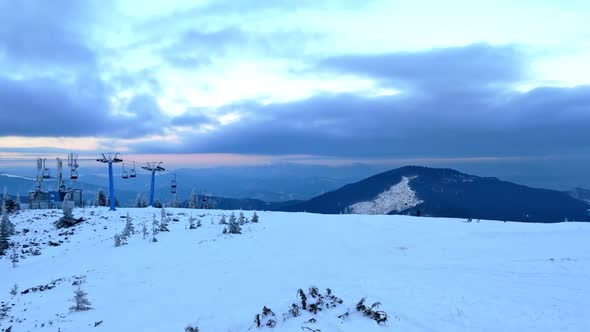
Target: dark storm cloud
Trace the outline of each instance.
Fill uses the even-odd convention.
[[[51,66],[61,65],[66,66],[82,66],[93,65],[96,60],[93,52],[88,45],[83,32],[83,27],[89,17],[94,14],[93,2],[68,0],[41,1],[22,0],[24,1],[0,1],[0,60],[4,57],[11,65],[26,66],[38,65]]]
[[[109,124],[109,114],[104,111],[109,109],[100,87],[100,83],[94,82],[79,82],[75,85],[66,85],[51,79],[12,80],[0,77],[0,132],[4,135],[31,136],[83,136],[100,134],[104,132]]]
[[[505,84],[520,80],[526,73],[525,57],[522,50],[514,46],[499,46],[495,47],[484,44],[476,44],[465,47],[436,49],[425,52],[408,52],[372,55],[351,55],[334,57],[323,60],[315,70],[330,70],[345,73],[353,73],[379,79],[385,82],[399,86],[427,90],[428,93],[438,93],[432,89],[441,90],[452,90],[479,89],[492,87],[497,88],[496,84]]]
[[[133,138],[151,134],[157,134],[162,132],[170,120],[162,114],[156,101],[151,95],[137,95],[131,98],[127,106],[127,115],[116,115],[111,112],[111,107],[108,100],[108,94],[102,81],[89,78],[85,80],[79,80],[69,85],[52,79],[39,79],[17,80],[0,77],[0,131],[3,136],[17,136],[40,137],[44,136],[71,137],[93,136],[106,137]]]
[[[409,54],[329,59],[322,63],[330,70],[348,71],[378,78],[384,82],[398,83],[411,87],[411,92],[392,96],[366,97],[347,94],[321,95],[305,100],[280,104],[263,105],[250,103],[225,107],[230,109],[235,107],[248,110],[246,118],[210,134],[186,137],[183,144],[168,149],[178,152],[225,152],[263,154],[310,154],[359,157],[436,156],[482,156],[535,155],[589,152],[590,131],[586,128],[590,120],[590,87],[564,88],[539,88],[526,93],[517,93],[507,87],[523,76],[523,55],[512,47],[474,46],[414,54],[415,60]]]
[[[194,108],[189,110],[184,114],[173,118],[171,122],[172,126],[185,127],[190,127],[197,128],[203,125],[214,124],[218,122],[207,115],[206,114],[206,110],[196,109]]]

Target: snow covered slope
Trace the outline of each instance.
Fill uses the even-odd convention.
[[[352,213],[376,215],[381,214],[387,214],[393,211],[398,212],[411,208],[412,208],[424,202],[419,199],[409,185],[410,180],[416,177],[406,177],[404,176],[400,182],[377,196],[374,200],[361,202],[356,203],[350,206]]]
[[[114,212],[98,209],[75,210],[75,215],[87,218],[85,222],[67,231],[53,229],[52,223],[61,215],[61,211],[26,211],[11,217],[20,233],[12,238],[18,249],[27,251],[14,268],[7,257],[0,258],[0,300],[8,312],[0,322],[0,330],[13,326],[12,332],[31,331],[71,332],[88,331],[183,331],[189,323],[203,331],[256,331],[253,318],[266,305],[278,315],[275,331],[302,331],[302,326],[327,332],[391,331],[590,331],[588,312],[590,305],[590,223],[533,224],[495,222],[465,223],[460,220],[421,218],[402,216],[322,215],[300,213],[260,212],[260,223],[242,225],[242,234],[232,235],[222,234],[223,226],[216,223],[223,211],[170,209],[170,232],[159,233],[155,244],[138,233],[131,236],[127,245],[114,247],[113,236],[123,231],[127,211],[132,217],[137,232],[144,220],[150,225],[154,214],[160,219],[160,209],[124,209]],[[304,323],[313,316],[308,312],[299,317],[281,320],[292,303],[298,303],[297,290],[314,285],[323,290],[329,287],[344,303],[316,314],[317,323]],[[388,324],[382,326],[356,312],[355,305],[364,296],[369,304],[380,300],[382,309],[389,314]],[[93,309],[82,312],[69,312],[77,283],[87,293]],[[203,226],[197,229],[186,229],[189,215],[200,216]],[[8,293],[13,284],[18,284],[19,293],[15,297]],[[348,310],[351,314],[345,321],[337,317]]]

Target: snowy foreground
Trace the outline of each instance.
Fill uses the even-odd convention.
[[[317,215],[301,213],[259,212],[260,223],[243,225],[241,235],[222,235],[223,226],[218,224],[219,216],[226,211],[170,209],[170,232],[157,234],[158,243],[142,239],[141,224],[145,219],[150,230],[153,213],[160,219],[160,209],[120,209],[114,213],[98,208],[74,211],[76,216],[84,216],[87,220],[66,234],[52,225],[62,211],[48,210],[26,211],[11,217],[20,233],[12,237],[20,249],[39,248],[40,255],[23,254],[15,269],[7,257],[0,258],[0,300],[8,311],[0,323],[0,331],[12,325],[12,332],[31,331],[183,331],[187,325],[198,326],[200,331],[255,331],[254,318],[266,305],[277,315],[275,331],[406,331],[590,331],[590,223],[531,224],[488,221],[466,223],[461,220],[395,216]],[[299,303],[296,290],[311,286],[331,289],[344,303],[313,316],[309,311],[297,318],[281,319],[293,303]],[[357,312],[354,305],[364,296],[369,304],[379,301],[390,318],[386,325],[381,325]],[[69,312],[77,282],[87,294],[93,310],[81,312]],[[126,212],[131,214],[136,232],[126,245],[115,247],[113,237],[124,229]],[[186,228],[190,214],[201,219],[204,226],[191,230]],[[30,288],[50,284],[54,288],[20,293]],[[348,310],[351,314],[344,320],[337,317]],[[18,295],[8,293],[18,283]],[[318,323],[304,323],[314,316]],[[61,245],[48,246],[50,240]],[[244,212],[249,219],[253,213]]]

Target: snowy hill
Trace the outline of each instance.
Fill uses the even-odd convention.
[[[505,220],[509,221],[558,222],[566,220],[589,221],[588,205],[566,193],[553,190],[533,188],[504,181],[494,178],[473,176],[450,169],[407,166],[378,174],[316,197],[310,200],[287,207],[286,210],[333,214],[346,213],[377,214],[407,214],[440,217]]]
[[[330,331],[589,331],[588,309],[590,305],[590,254],[588,247],[590,223],[533,224],[490,221],[466,223],[461,220],[421,218],[402,216],[320,215],[301,213],[259,212],[260,222],[243,224],[241,234],[223,234],[224,226],[218,224],[221,214],[229,211],[169,209],[170,231],[157,234],[157,242],[142,238],[141,230],[144,220],[150,230],[154,214],[160,221],[160,209],[121,209],[112,213],[103,208],[75,209],[75,216],[87,218],[85,222],[66,230],[56,230],[52,223],[61,216],[61,211],[49,210],[24,211],[11,216],[19,233],[11,238],[21,258],[14,268],[8,257],[0,257],[0,301],[6,316],[0,320],[0,330],[12,327],[12,332],[29,331],[183,331],[190,323],[201,331],[256,331],[254,319],[265,305],[274,311],[277,325],[274,329],[264,327],[259,330],[278,331]],[[306,310],[300,317],[283,318],[293,303],[301,303],[296,290],[306,290],[314,285],[325,295],[328,287],[343,302],[314,315]],[[368,304],[379,301],[390,319],[383,326],[357,312],[355,306],[365,296]],[[80,312],[69,312],[77,284],[88,294],[92,310]],[[124,246],[115,247],[113,237],[124,229],[126,213],[131,215],[136,231]],[[190,215],[200,218],[202,227],[187,230]],[[17,296],[8,294],[14,283],[18,285]],[[344,319],[337,317],[349,311],[349,317]],[[308,303],[316,301],[308,294]],[[305,323],[314,317],[317,323]]]

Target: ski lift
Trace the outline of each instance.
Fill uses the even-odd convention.
[[[135,166],[135,162],[133,162],[133,167],[130,171],[129,176],[131,178],[135,178],[136,176]]]
[[[51,177],[50,173],[50,169],[46,167],[45,163],[45,159],[43,159],[43,165],[42,178],[45,179],[50,179]]]
[[[171,192],[172,194],[176,194],[177,190],[176,191],[177,185],[176,178],[176,174],[174,174],[174,178],[171,182]]]
[[[122,179],[127,179],[129,178],[129,174],[125,169],[124,164],[122,164]]]

